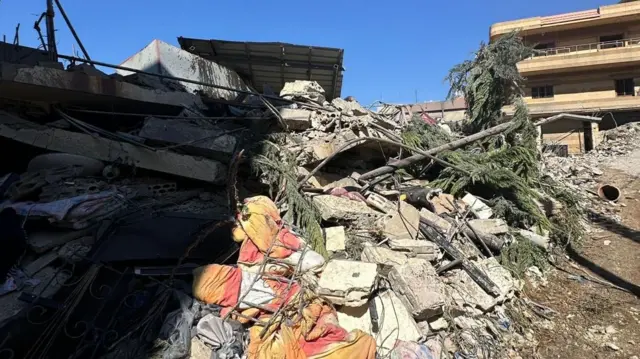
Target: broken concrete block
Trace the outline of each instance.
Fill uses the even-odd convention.
[[[509,227],[506,222],[502,219],[474,219],[468,221],[468,225],[475,231],[479,234],[490,235],[495,235],[504,234],[509,232]]]
[[[373,332],[371,320],[371,313],[368,305],[364,305],[359,307],[342,307],[338,309],[337,313],[339,325],[347,331],[358,329],[370,334],[376,338],[378,349],[378,354],[385,355],[395,347],[396,340],[415,342],[422,336],[422,332],[403,303],[393,291],[386,291],[374,298],[375,307],[378,317],[378,332]]]
[[[354,179],[350,177],[346,177],[336,181],[332,182],[324,186],[324,189],[338,188],[340,187],[344,188],[349,187],[353,187],[359,189],[361,188],[360,184]]]
[[[452,195],[444,193],[440,193],[439,195],[433,197],[428,201],[434,206],[434,210],[437,215],[446,213],[450,213],[456,211],[455,203],[455,199]]]
[[[430,211],[423,207],[420,211],[421,217],[428,221],[430,225],[436,229],[441,233],[448,233],[452,225],[448,221],[434,213]]]
[[[519,234],[530,241],[536,245],[545,249],[549,248],[549,237],[540,235],[533,232],[522,229],[518,231]]]
[[[377,193],[372,192],[367,195],[367,204],[377,209],[378,209],[384,213],[388,213],[398,208],[392,202],[388,200],[384,197],[377,194]]]
[[[429,327],[434,331],[440,331],[448,328],[449,324],[446,319],[441,317],[436,320],[432,321],[429,322]]]
[[[485,326],[483,322],[469,317],[462,316],[454,318],[454,322],[458,328],[466,330],[475,329],[481,328]]]
[[[356,223],[364,228],[373,226],[376,220],[380,218],[381,214],[370,207],[364,202],[351,200],[346,198],[329,195],[322,195],[313,197],[313,201],[319,210],[324,221],[347,223],[351,222]]]
[[[289,99],[302,98],[310,100],[322,105],[325,101],[325,91],[316,81],[296,80],[294,81],[285,83],[280,93],[280,97]]]
[[[126,158],[126,164],[132,164],[139,168],[166,173],[213,183],[223,183],[226,179],[227,170],[226,166],[217,161],[179,154],[169,151],[155,151],[137,146],[132,144],[94,136],[78,132],[74,132],[41,126],[4,112],[0,112],[0,137],[6,138],[32,146],[54,151],[82,155],[102,161],[120,163]]]
[[[224,161],[228,161],[234,153],[237,141],[235,137],[229,134],[225,134],[226,130],[220,129],[208,129],[191,122],[185,119],[162,119],[150,117],[145,122],[138,135],[139,137],[159,143],[166,144],[179,144],[190,143],[181,147],[182,150],[191,154]]]
[[[388,241],[389,247],[393,250],[404,254],[411,258],[417,258],[429,260],[429,261],[437,259],[439,253],[436,244],[424,240],[402,239],[392,239]]]
[[[420,212],[413,206],[403,201],[400,201],[400,210],[395,212],[389,220],[385,223],[384,230],[384,235],[393,240],[400,239],[416,239],[419,228],[420,220]]]
[[[281,108],[279,112],[284,122],[287,126],[289,130],[300,131],[308,130],[311,126],[311,117],[312,111],[304,109],[299,109]]]
[[[334,305],[359,306],[366,304],[377,277],[377,264],[371,263],[343,260],[331,260],[326,266],[318,283],[318,293],[330,300]]]
[[[476,197],[470,194],[466,194],[462,199],[463,202],[471,207],[471,212],[479,219],[489,219],[493,214],[493,212],[489,206],[488,206],[482,201]]]
[[[339,226],[335,227],[324,228],[326,242],[325,246],[326,246],[327,251],[335,252],[340,251],[344,251],[345,249],[346,238],[345,231],[343,226]]]
[[[388,276],[394,291],[400,298],[416,320],[426,320],[443,313],[443,308],[445,304],[444,297],[444,291],[435,270],[428,261],[421,259],[409,259],[403,266],[395,266],[391,271]]]
[[[341,98],[336,98],[332,100],[331,104],[338,109],[344,114],[350,116],[361,116],[369,114],[369,111],[362,107],[358,102],[352,101],[347,101]]]
[[[406,255],[397,251],[392,250],[388,248],[376,246],[366,246],[361,253],[361,261],[379,264],[380,274],[387,275],[394,265],[403,265],[409,259]]]
[[[514,292],[519,290],[519,282],[513,278],[510,271],[502,266],[495,257],[493,257],[482,260],[478,265],[496,285],[501,295],[507,298],[511,297],[514,293]]]
[[[448,297],[461,308],[466,307],[478,308],[486,312],[492,309],[497,303],[492,296],[486,293],[469,275],[464,269],[455,269],[448,272],[446,277],[447,285],[444,287]]]
[[[307,180],[307,184],[312,186],[314,188],[321,188],[323,187],[316,176],[312,176]],[[310,172],[310,171],[303,167],[298,167],[297,169],[297,173],[298,179],[299,181],[306,177]]]

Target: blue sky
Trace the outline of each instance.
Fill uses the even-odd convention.
[[[404,1],[356,0],[293,1],[161,0],[60,0],[93,60],[118,64],[156,38],[177,45],[177,36],[245,41],[277,41],[308,45],[344,48],[346,73],[342,94],[355,96],[363,105],[378,100],[395,103],[408,103],[418,101],[440,100],[445,97],[449,87],[442,81],[451,67],[469,57],[482,41],[487,41],[490,25],[495,22],[588,9],[617,2],[613,0],[550,0],[522,1],[508,0]],[[14,38],[16,24],[21,23],[20,40],[21,45],[35,46],[39,44],[33,23],[45,8],[45,0],[0,0],[0,37],[5,33],[8,42]],[[58,51],[64,54],[71,54],[74,42],[59,13],[56,20]]]

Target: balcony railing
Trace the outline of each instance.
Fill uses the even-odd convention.
[[[548,49],[541,49],[537,50],[533,57],[548,56],[581,52],[588,51],[598,51],[615,48],[631,47],[640,46],[640,38],[633,38],[631,39],[626,39],[594,43],[552,48]]]

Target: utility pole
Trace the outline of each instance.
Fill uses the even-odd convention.
[[[49,59],[55,62],[58,60],[57,55],[58,55],[55,37],[54,16],[55,16],[53,4],[53,0],[47,0],[46,3],[47,10],[46,11],[46,19],[47,39]]]

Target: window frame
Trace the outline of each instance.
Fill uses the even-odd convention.
[[[634,78],[625,78],[621,79],[614,79],[614,88],[616,92],[616,96],[620,97],[627,96],[636,96],[635,89],[635,82]]]
[[[554,85],[544,85],[540,86],[532,86],[531,89],[531,97],[534,99],[550,98],[554,98],[555,96],[555,92]]]

